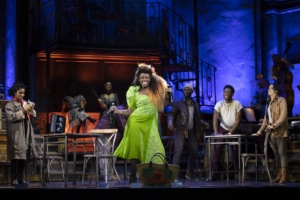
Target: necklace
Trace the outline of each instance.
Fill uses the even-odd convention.
[[[104,96],[106,99],[110,99],[114,97],[114,94],[110,93],[112,94],[104,94]]]

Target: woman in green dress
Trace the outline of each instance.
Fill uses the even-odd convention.
[[[114,111],[116,114],[129,116],[125,128],[123,137],[119,145],[115,151],[114,155],[126,160],[130,160],[130,167],[131,171],[129,183],[133,183],[137,182],[136,174],[137,170],[136,165],[139,163],[147,163],[155,153],[161,153],[165,156],[165,150],[160,137],[158,126],[158,112],[162,112],[166,104],[167,91],[172,90],[167,87],[166,81],[160,76],[155,74],[154,67],[141,63],[138,67],[133,81],[126,94],[126,98],[128,106],[128,109],[120,110],[115,106],[110,107],[110,112]],[[152,160],[155,163],[163,163],[159,158]]]

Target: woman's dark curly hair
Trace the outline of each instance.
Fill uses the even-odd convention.
[[[133,86],[140,86],[141,88],[141,85],[139,81],[140,74],[142,73],[149,74],[150,78],[150,81],[149,86],[152,91],[156,89],[154,88],[156,84],[155,83],[155,78],[153,76],[151,67],[147,65],[142,65],[140,66],[139,66],[135,73],[135,75],[134,79],[132,83]]]
[[[149,101],[155,105],[159,111],[162,111],[163,110],[165,105],[166,91],[167,87],[167,83],[161,76],[154,74],[153,73],[151,65],[141,64],[139,64],[139,66],[136,72],[135,71],[135,76],[133,81],[132,84],[134,86],[140,86],[141,89],[141,85],[139,81],[139,76],[140,78],[141,73],[149,74],[150,78],[150,82],[148,87],[149,91]]]
[[[26,89],[26,85],[21,82],[15,82],[11,88],[9,88],[8,93],[8,95],[13,97],[14,95],[15,97],[15,94],[18,90],[22,89]]]

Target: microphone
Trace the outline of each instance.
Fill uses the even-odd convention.
[[[115,122],[115,115],[114,111],[110,111],[112,112],[109,112],[109,117],[108,124],[111,126],[113,126]],[[115,105],[113,102],[111,106],[114,106]]]
[[[168,91],[167,93],[168,103],[170,105],[174,104],[173,103],[173,96],[172,92]],[[168,83],[167,87],[170,88],[170,86]]]

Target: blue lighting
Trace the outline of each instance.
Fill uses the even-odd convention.
[[[8,97],[8,88],[12,86],[15,81],[15,76],[16,60],[15,62],[16,54],[16,1],[14,0],[7,0],[6,3],[6,29],[5,52],[4,57],[5,55],[5,78],[4,93],[5,97],[3,98],[7,99]]]

